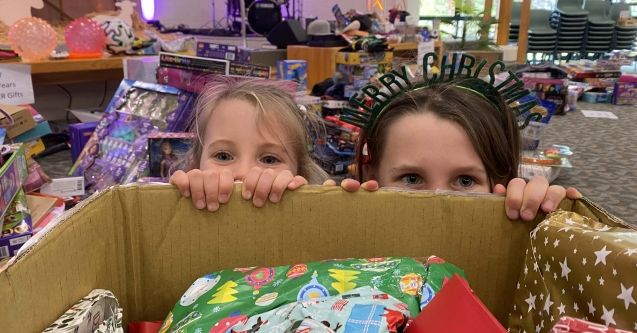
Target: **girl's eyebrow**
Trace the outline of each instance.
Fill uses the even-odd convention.
[[[233,148],[235,147],[235,143],[233,141],[225,139],[219,139],[212,142],[207,146],[209,151],[210,150],[215,147],[214,146],[218,145],[222,145],[229,146]]]
[[[455,172],[458,173],[484,173],[486,172],[482,167],[478,166],[462,166],[464,167],[459,167],[454,169]]]

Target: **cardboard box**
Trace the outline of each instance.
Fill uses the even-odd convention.
[[[518,278],[523,266],[529,234],[535,224],[507,220],[504,208],[504,198],[492,195],[455,195],[440,193],[383,190],[375,193],[345,193],[339,188],[309,186],[287,194],[283,202],[258,209],[240,197],[240,189],[236,188],[231,201],[215,213],[195,210],[189,198],[184,198],[171,186],[123,186],[104,191],[71,211],[54,227],[36,234],[32,247],[25,248],[0,275],[0,327],[7,332],[34,332],[43,330],[74,304],[95,288],[113,290],[124,310],[124,322],[163,320],[186,289],[200,276],[226,268],[279,265],[335,258],[398,256],[420,257],[436,254],[464,269],[473,290],[501,322],[505,323],[513,302]],[[562,209],[575,211],[610,225],[622,225],[620,221],[586,200],[568,201],[562,203]]]
[[[290,80],[298,83],[297,91],[307,91],[307,69],[308,63],[304,60],[285,60],[277,62],[277,80]]]
[[[238,48],[237,46],[224,44],[204,42],[197,42],[197,47],[196,56],[201,57],[217,59],[233,61],[237,60]]]
[[[336,56],[336,63],[339,64],[351,65],[370,64],[382,64],[391,63],[393,60],[393,52],[378,52],[374,53],[366,52],[338,52]]]
[[[30,213],[28,209],[26,196],[22,190],[20,190],[14,199],[9,209],[3,218],[2,232],[0,236],[0,258],[10,257],[16,255],[21,246],[32,236],[32,222]]]
[[[13,152],[8,159],[6,159],[0,168],[0,193],[2,194],[0,197],[0,219],[2,218],[12,203],[15,196],[21,188],[27,176],[27,168],[25,154],[25,149],[24,145],[14,145],[12,148]]]
[[[6,112],[12,117],[14,121],[14,125],[7,129],[7,137],[13,138],[32,129],[36,127],[36,123],[33,117],[29,108],[20,106],[4,105],[0,105],[0,108]],[[4,115],[0,113],[0,124],[5,125],[9,123],[9,121]]]

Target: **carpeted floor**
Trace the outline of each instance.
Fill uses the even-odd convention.
[[[594,104],[578,103],[578,110],[565,115],[553,117],[543,139],[543,144],[562,144],[570,146],[574,153],[571,159],[574,168],[562,170],[555,183],[565,186],[574,186],[584,195],[602,206],[615,215],[632,224],[637,224],[637,142],[637,106],[616,106],[605,104]],[[580,110],[611,111],[617,116],[618,120],[584,117]]]
[[[604,104],[590,104],[580,103],[577,111],[571,112],[564,116],[554,116],[547,129],[543,141],[543,145],[562,144],[570,146],[575,154],[570,158],[574,168],[562,170],[560,176],[554,183],[566,186],[574,186],[587,197],[598,203],[614,214],[628,222],[637,224],[637,143],[637,106],[615,106]],[[39,160],[51,177],[65,177],[71,165],[70,152],[66,150]],[[612,111],[619,119],[586,118],[581,114],[580,109]]]

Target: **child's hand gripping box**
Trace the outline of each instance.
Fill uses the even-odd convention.
[[[8,210],[14,198],[22,186],[27,176],[27,169],[24,145],[21,144],[5,146],[8,151],[7,155],[2,157],[9,156],[3,162],[0,167],[0,218],[2,218]]]
[[[5,257],[14,256],[20,248],[32,235],[32,223],[30,214],[27,208],[27,203],[26,196],[21,189],[17,194],[9,209],[3,219],[2,234],[0,237],[0,259]]]

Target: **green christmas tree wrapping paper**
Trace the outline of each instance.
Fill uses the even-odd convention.
[[[550,215],[531,232],[530,242],[526,252],[525,264],[520,274],[512,313],[509,318],[510,332],[548,332],[561,317],[568,316],[630,331],[637,330],[637,290],[637,231],[623,227],[611,227],[572,212],[558,211]]]
[[[442,286],[444,279],[456,274],[465,277],[462,270],[438,257],[432,256],[425,260],[418,260],[410,258],[381,258],[334,260],[275,267],[262,267],[240,268],[212,273],[198,279],[191,285],[168,315],[159,333],[176,332],[216,332],[212,328],[216,325],[225,329],[219,332],[225,332],[236,325],[245,324],[248,318],[297,302],[309,302],[343,294],[362,287],[371,287],[394,298],[399,302],[404,304],[406,313],[415,316],[429,302]]]

